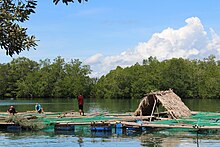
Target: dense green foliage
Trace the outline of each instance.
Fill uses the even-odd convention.
[[[28,36],[27,33],[27,28],[22,27],[19,23],[22,23],[28,20],[31,13],[35,13],[34,9],[36,8],[36,1],[25,1],[25,3],[24,3],[20,0],[15,0],[17,1],[11,0],[0,0],[0,46],[1,48],[6,50],[6,54],[11,56],[16,53],[18,54],[22,51],[26,49],[28,50],[37,46],[35,37],[33,36]]]
[[[82,65],[82,62],[78,60],[71,60],[70,62],[66,63],[63,58],[58,57],[51,62],[49,59],[43,60],[36,62],[24,57],[17,58],[6,64],[0,64],[0,97],[34,98],[39,97],[60,97],[64,98],[71,97],[77,97],[78,93],[83,93],[86,97],[107,98],[122,98],[131,99],[129,98],[137,99],[141,98],[147,93],[157,90],[165,90],[172,88],[176,94],[183,98],[220,98],[220,61],[216,61],[214,56],[211,56],[203,60],[191,60],[179,58],[180,59],[175,58],[159,62],[156,58],[151,57],[147,60],[143,60],[142,66],[138,63],[130,67],[123,68],[119,67],[98,79],[89,77],[91,71],[89,65]]]
[[[220,61],[215,61],[215,56],[211,56],[206,59],[202,60],[189,60],[180,58],[178,59],[174,58],[160,62],[155,58],[150,57],[148,60],[144,60],[142,65],[136,64],[132,66],[123,69],[119,67],[109,73],[105,76],[102,76],[95,86],[94,91],[95,97],[100,98],[140,98],[144,96],[144,94],[157,90],[166,90],[172,88],[174,92],[182,98],[220,98]]]
[[[82,63],[78,60],[72,60],[66,64],[63,58],[58,57],[51,63],[49,59],[43,60],[38,63],[27,58],[22,57],[15,59],[9,63],[5,64],[0,64],[0,97],[20,97],[25,98],[48,97],[76,97],[79,93],[83,93],[85,96],[89,97],[90,92],[94,84],[95,80],[87,76],[91,73],[90,67],[86,65],[82,65]]]
[[[69,3],[74,3],[74,0],[62,0],[62,2],[66,4],[67,6],[68,4]],[[56,4],[58,4],[60,0],[54,0],[52,1]],[[80,4],[82,1],[86,1],[87,2],[89,0],[77,0]]]
[[[28,50],[37,46],[37,41],[34,35],[28,35],[27,32],[27,28],[23,27],[22,25],[24,22],[29,20],[31,14],[34,13],[37,5],[37,0],[0,0],[0,48],[5,50],[7,55],[19,54],[20,52],[24,50]],[[62,0],[62,2],[66,4],[66,5],[71,2],[72,2],[73,4],[74,0]],[[53,0],[53,1],[56,5],[60,0]],[[78,0],[79,3],[83,2],[81,1],[83,0]],[[87,1],[89,0],[84,0]]]

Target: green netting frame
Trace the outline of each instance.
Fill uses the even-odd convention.
[[[24,127],[29,128],[35,130],[39,130],[43,129],[47,130],[49,129],[53,129],[55,124],[58,122],[70,122],[72,123],[77,122],[75,123],[82,122],[89,122],[100,121],[115,120],[119,120],[119,118],[108,116],[106,116],[103,114],[92,116],[83,116],[67,117],[57,117],[60,116],[61,112],[55,112],[57,113],[47,114],[40,114],[36,113],[32,114],[21,114],[13,116],[12,115],[10,119],[20,125]],[[208,126],[220,126],[220,113],[208,112],[201,112],[196,114],[189,117],[183,117],[179,119],[153,121],[150,123],[160,124],[164,124],[173,125],[178,124],[183,125],[187,125]],[[29,117],[35,117],[36,115],[36,118],[30,119],[26,119]]]
[[[206,126],[220,126],[220,113],[206,112],[202,112],[198,113],[189,117],[183,117],[179,119],[167,120],[155,121],[151,123],[160,124],[171,124],[169,125],[176,124],[184,124],[189,125]]]
[[[69,122],[73,123],[86,122],[103,121],[112,120],[117,120],[118,118],[107,116],[106,116],[103,114],[96,115],[92,116],[83,116],[65,117],[58,117],[61,116],[62,112],[56,112],[54,113],[49,114],[44,113],[40,114],[36,113],[20,114],[13,115],[6,117],[5,121],[10,121],[23,127],[24,128],[30,129],[33,130],[47,130],[54,129],[54,125],[57,123],[62,122]],[[0,115],[1,116],[5,118],[5,115]]]

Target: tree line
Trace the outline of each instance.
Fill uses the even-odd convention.
[[[143,60],[143,63],[137,63],[130,67],[122,68],[120,66],[99,78],[94,78],[90,77],[91,70],[89,65],[83,65],[81,61],[77,59],[67,62],[61,57],[59,56],[52,61],[49,59],[41,60],[37,62],[24,57],[17,58],[8,63],[0,64],[0,98],[75,98],[81,93],[86,97],[111,99],[115,98],[134,99],[138,99],[143,97],[147,93],[158,90],[165,90],[172,88],[176,94],[183,98],[220,98],[220,60],[216,61],[215,56],[210,56],[202,60],[192,60],[180,58],[175,58],[163,61],[159,61],[154,57],[150,57],[147,59]]]
[[[56,97],[57,98],[64,98],[75,97],[81,93],[82,93],[87,97],[89,97],[93,86],[96,79],[88,77],[91,72],[89,65],[82,65],[82,62],[77,59],[71,61],[67,63],[65,61],[60,55],[51,62],[49,59],[41,60],[39,62],[33,61],[27,58],[23,57],[18,58],[13,60],[9,63],[5,64],[0,64],[0,97],[6,97],[29,98],[48,98],[48,97],[52,98]]]
[[[174,90],[174,92],[182,98],[220,98],[220,61],[215,61],[215,56],[211,55],[203,60],[191,60],[179,58],[174,58],[169,60],[159,61],[155,57],[150,57],[142,62],[142,66],[138,63],[130,67],[124,68],[118,67],[114,70],[110,71],[107,75],[101,77],[95,85],[94,94],[96,98],[130,98],[134,99],[137,98],[141,98],[147,93],[158,90],[167,90],[170,88]]]

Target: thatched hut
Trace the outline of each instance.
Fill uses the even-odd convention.
[[[182,102],[180,97],[178,96],[170,89],[171,90],[163,91],[159,91],[150,93],[145,96],[140,103],[134,114],[136,116],[152,116],[154,113],[156,109],[160,104],[167,110],[168,114],[171,118],[175,118],[186,117],[191,115],[191,112],[187,106]]]

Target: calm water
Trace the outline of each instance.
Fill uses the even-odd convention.
[[[187,132],[164,131],[152,132],[146,132],[139,134],[125,133],[117,136],[115,132],[109,133],[91,133],[88,129],[81,127],[83,128],[76,128],[75,132],[49,132],[37,131],[33,132],[29,131],[22,131],[14,132],[4,131],[0,131],[0,146],[8,146],[6,147],[15,146],[30,147],[37,146],[42,146],[40,147],[49,146],[53,146],[57,147],[64,146],[74,146],[85,147],[89,146],[98,147],[111,147],[115,146],[120,147],[127,147],[150,146],[148,147],[163,146],[167,147],[174,146],[182,146],[186,147],[195,146],[195,147],[200,146],[220,146],[220,134],[199,134]],[[0,111],[6,111],[10,105],[14,105],[18,112],[25,111],[29,111],[34,110],[34,107],[37,102],[40,102],[44,108],[45,111],[60,112],[66,111],[73,110],[77,111],[77,104],[76,99],[48,99],[44,100],[38,99],[39,100],[0,100]],[[85,112],[99,112],[103,113],[105,112],[114,113],[133,112],[137,107],[139,103],[139,100],[107,100],[85,99]],[[220,112],[220,100],[185,100],[184,102],[191,110],[196,111],[203,111]]]

